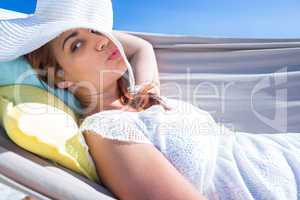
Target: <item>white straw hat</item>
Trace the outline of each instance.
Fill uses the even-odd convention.
[[[116,39],[112,33],[113,23],[113,13],[111,0],[37,0],[37,5],[34,13],[25,18],[7,19],[0,20],[0,61],[7,61],[15,59],[28,53],[40,47],[56,37],[63,32],[73,28],[88,28],[96,30],[105,35],[115,43],[123,57],[127,66],[127,76],[129,83],[129,90],[134,93],[135,89],[135,82],[131,66],[127,59],[122,46],[120,42]]]

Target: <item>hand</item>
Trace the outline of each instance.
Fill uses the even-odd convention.
[[[154,86],[152,89],[148,90],[148,93],[153,93],[158,95],[156,96],[160,96],[160,87],[158,86]]]
[[[156,96],[160,96],[160,88],[159,83],[153,82],[155,81],[151,81],[149,82],[145,82],[141,84],[140,84],[137,86],[141,88],[138,93],[143,93],[147,91],[147,93],[152,93],[158,95]],[[142,90],[143,87],[141,87],[145,85],[148,85],[147,87],[146,87]],[[147,84],[151,84],[149,85]]]

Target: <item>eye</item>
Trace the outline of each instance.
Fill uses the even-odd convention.
[[[82,46],[82,41],[75,41],[72,45],[71,47],[71,51],[72,53],[76,51],[76,50]]]

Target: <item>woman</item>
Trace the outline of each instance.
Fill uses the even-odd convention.
[[[73,92],[87,110],[84,114],[84,118],[81,127],[93,158],[95,162],[101,182],[120,199],[190,199],[249,199],[299,199],[300,183],[300,138],[298,134],[288,134],[256,135],[240,132],[233,132],[226,128],[218,125],[208,112],[202,110],[186,102],[169,98],[163,96],[159,97],[159,87],[153,89],[151,86],[140,89],[140,93],[131,93],[127,88],[128,84],[124,78],[126,67],[126,57],[116,51],[116,42],[110,34],[100,34],[101,28],[94,24],[95,30],[82,23],[71,29],[65,27],[63,32],[44,39],[43,45],[35,45],[13,53],[25,56],[35,69],[41,68],[49,72],[43,77],[50,85],[68,89]],[[135,37],[125,34],[113,33],[123,45],[127,57],[131,58],[132,64],[139,63],[135,68],[144,69],[144,66],[155,66],[154,58],[149,64],[145,59],[154,55],[150,45]],[[58,21],[65,15],[69,16],[75,10],[65,10],[58,15],[49,16],[50,8],[60,4],[71,5],[81,1],[64,0],[57,2],[49,0],[38,7],[37,15],[43,13],[52,23],[54,17]],[[104,11],[109,8],[102,5],[96,8],[97,3],[110,4],[107,0],[83,1],[91,4],[89,9],[82,8],[85,3],[73,8],[80,13],[90,12],[94,8],[96,13],[104,7]],[[140,70],[135,77],[149,77]],[[140,49],[147,50],[144,56],[137,56]],[[6,23],[0,28],[8,30]],[[150,81],[159,78],[157,72],[155,76]],[[0,57],[11,58],[3,53]],[[4,51],[0,43],[0,53]],[[6,47],[7,52],[13,51]],[[35,39],[31,36],[28,41]],[[25,47],[28,42],[21,45]],[[51,22],[46,25],[51,26]]]

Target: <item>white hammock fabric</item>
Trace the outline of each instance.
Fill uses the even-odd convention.
[[[300,85],[300,39],[243,39],[221,38],[208,38],[181,36],[159,35],[155,35],[140,33],[132,33],[151,42],[154,46],[156,52],[161,80],[162,90],[162,94],[182,99],[190,102],[211,113],[217,122],[224,123],[226,127],[241,131],[256,133],[300,132],[300,97],[299,93]]]

